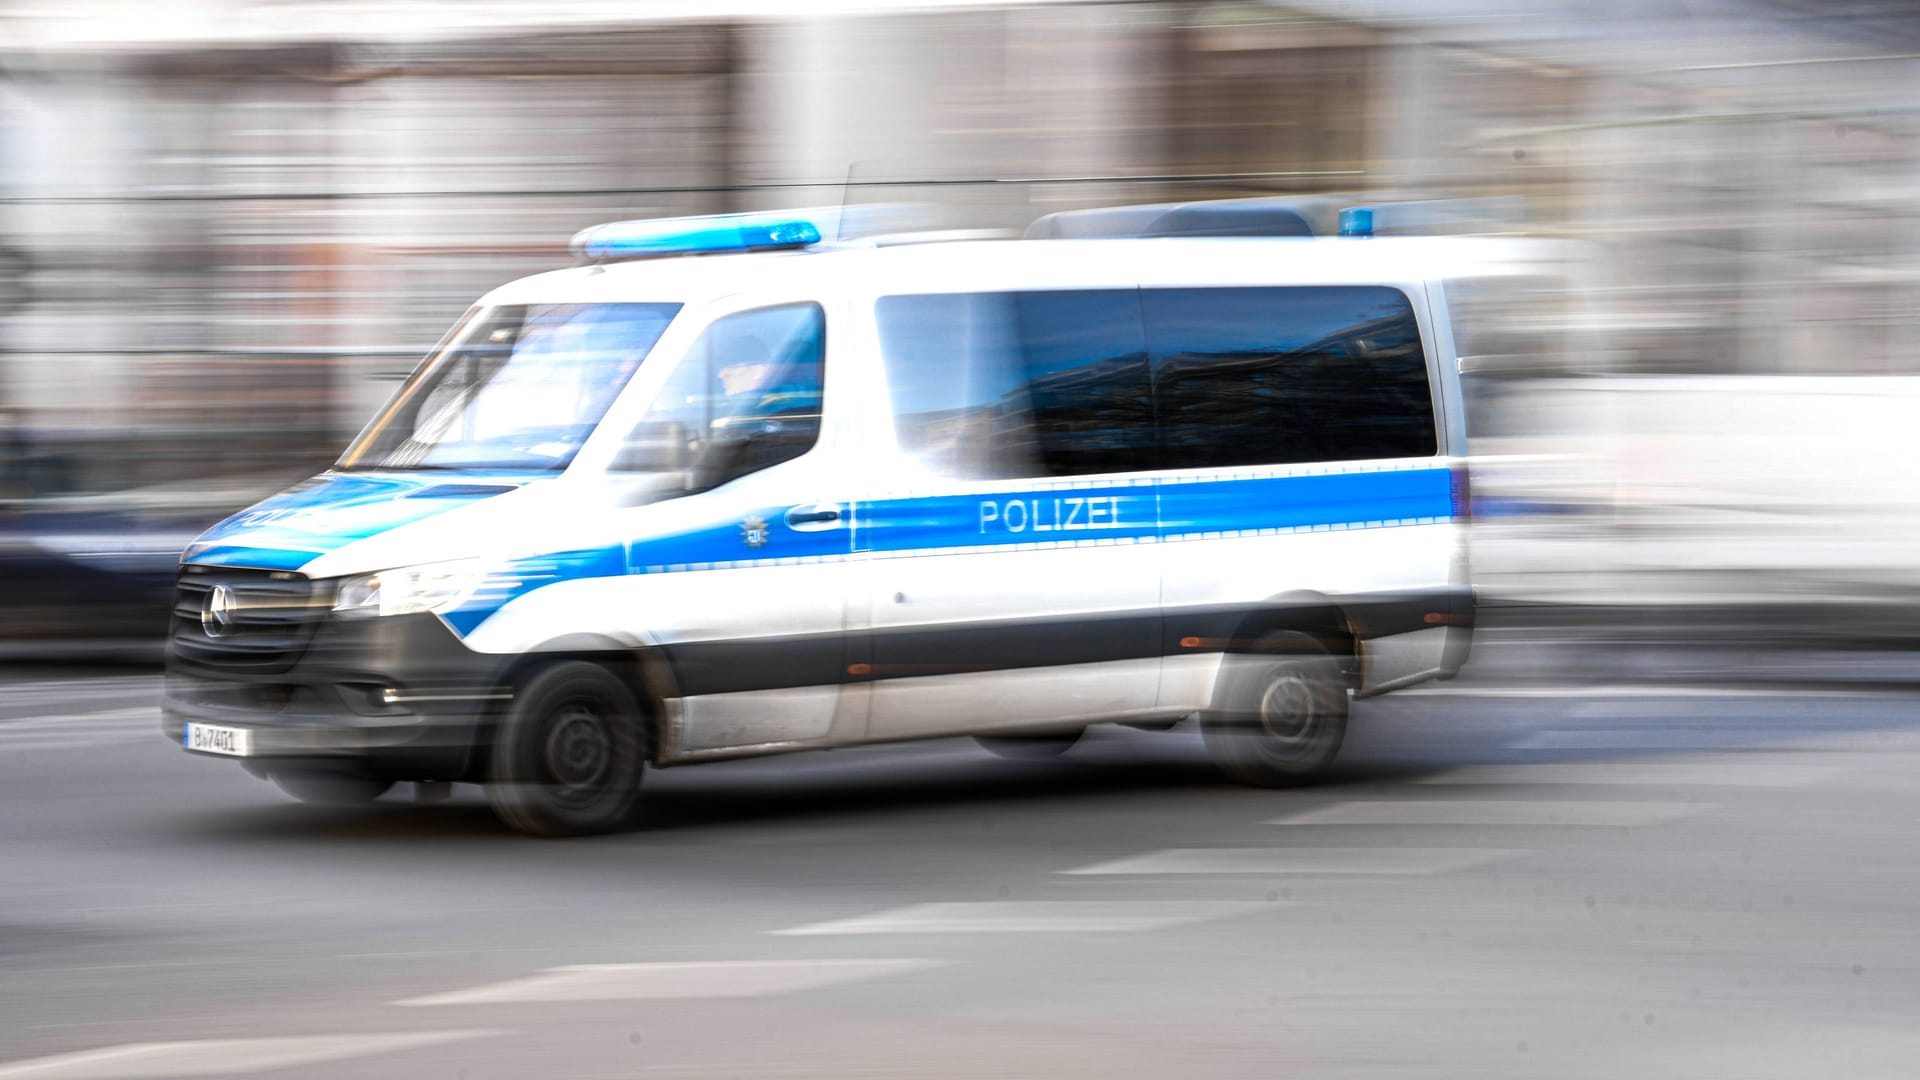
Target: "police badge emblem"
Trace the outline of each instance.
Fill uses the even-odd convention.
[[[765,545],[770,538],[768,527],[766,521],[754,515],[745,520],[741,525],[744,540],[747,545],[756,549]]]

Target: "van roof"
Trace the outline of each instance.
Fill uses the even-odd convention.
[[[1395,284],[1502,273],[1574,257],[1570,243],[1535,239],[1467,237],[1414,237],[1361,239],[1193,238],[945,242],[883,247],[829,245],[798,251],[672,257],[575,267],[518,279],[487,294],[484,304],[632,301],[700,303],[744,292],[764,291],[825,299],[844,294],[1120,287],[1139,285],[1330,284]]]

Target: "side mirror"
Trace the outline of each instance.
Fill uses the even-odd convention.
[[[714,427],[712,443],[697,465],[697,487],[703,490],[801,456],[816,444],[820,431],[820,415],[816,412],[768,417],[737,417],[719,422]]]
[[[614,472],[681,473],[691,466],[693,455],[686,426],[677,420],[641,421],[632,429],[612,465]]]

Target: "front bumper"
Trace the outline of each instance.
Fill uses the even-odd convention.
[[[179,746],[187,722],[248,729],[252,752],[241,760],[257,770],[287,759],[325,759],[327,766],[400,779],[465,779],[479,774],[495,717],[512,697],[506,683],[508,658],[472,652],[434,615],[409,615],[363,619],[328,618],[319,624],[301,657],[282,673],[234,671],[170,652],[162,703],[162,731]]]

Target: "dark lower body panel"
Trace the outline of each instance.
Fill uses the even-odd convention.
[[[514,665],[525,659],[475,653],[433,615],[409,615],[355,620],[329,619],[318,625],[302,656],[278,672],[234,670],[173,654],[170,660],[163,701],[163,730],[178,744],[188,722],[243,728],[252,734],[253,755],[240,759],[256,772],[299,761],[395,779],[481,780],[495,719],[511,700]],[[1260,633],[1310,613],[1267,604],[904,628],[866,636],[856,643],[839,634],[677,644],[660,651],[674,685],[657,689],[675,697],[1188,655],[1258,650]],[[1442,626],[1449,630],[1449,667],[1458,666],[1471,632],[1472,596],[1465,588],[1418,594],[1341,598],[1338,622],[1293,627],[1363,640]]]
[[[251,672],[170,656],[162,700],[163,731],[179,744],[187,722],[244,728],[250,732],[253,753],[241,760],[256,772],[295,761],[398,779],[464,779],[477,777],[492,716],[512,697],[507,682],[509,659],[472,652],[434,615],[411,615],[357,620],[330,620],[320,625],[299,660],[280,672]]]

